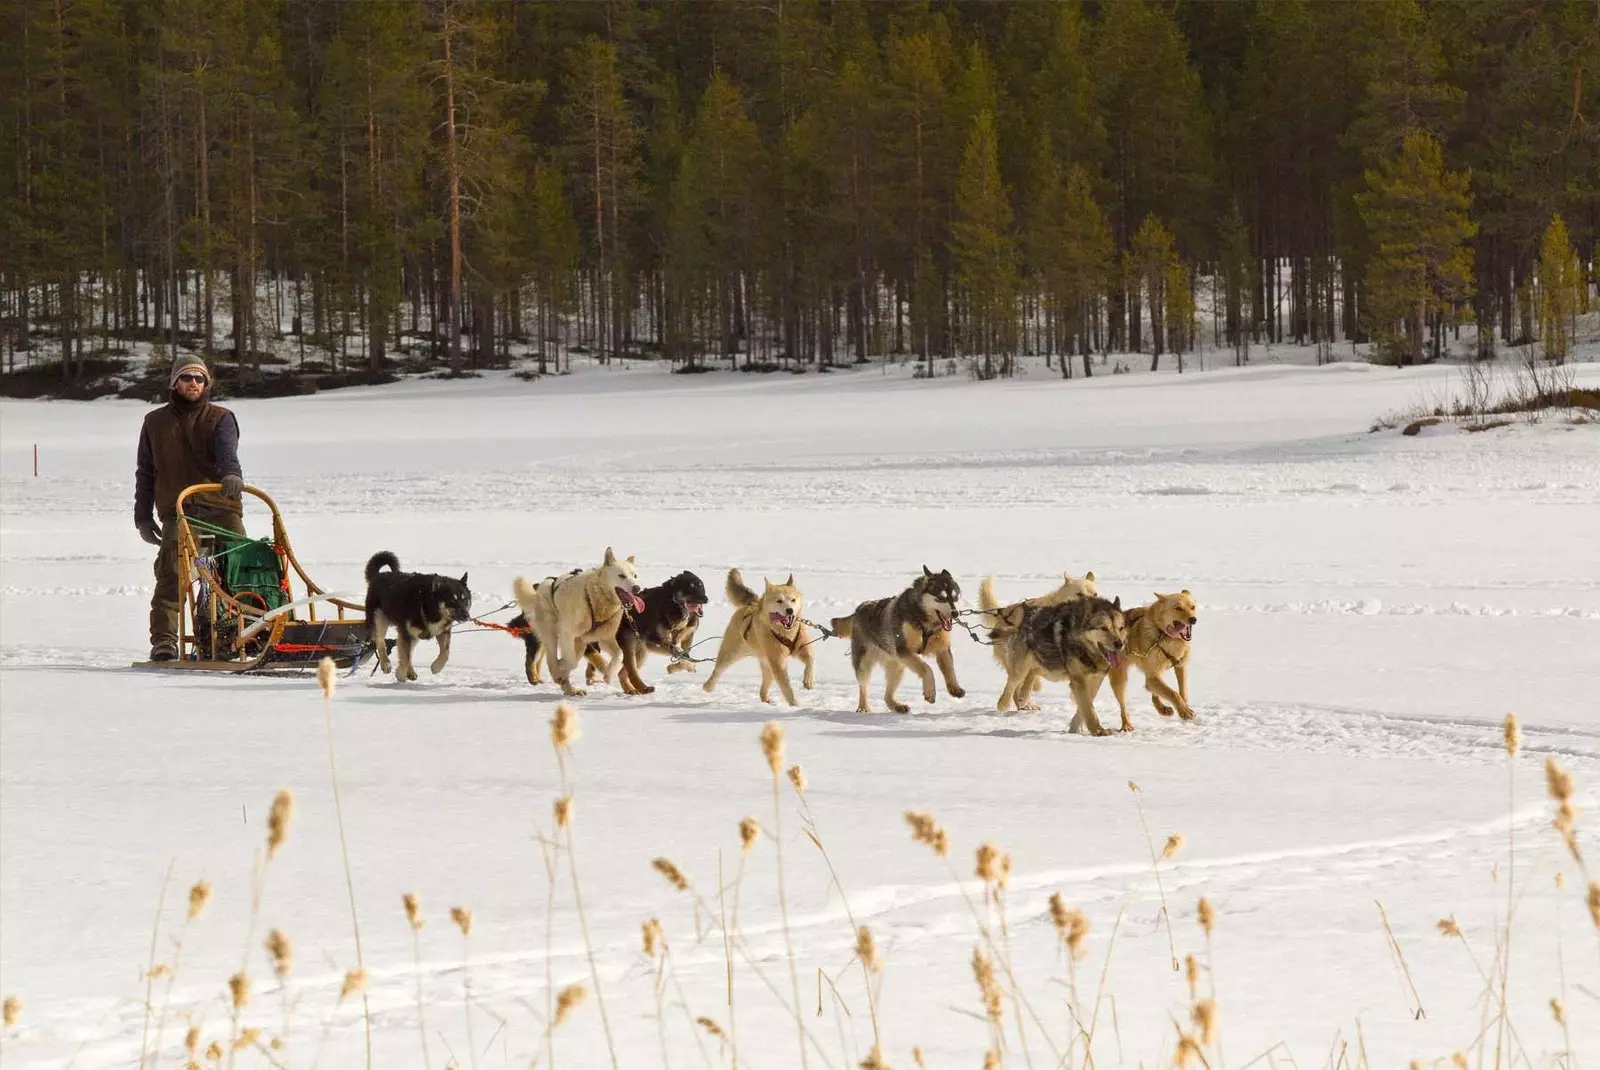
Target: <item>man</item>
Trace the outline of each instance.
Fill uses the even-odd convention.
[[[150,613],[151,661],[169,661],[178,657],[181,606],[177,564],[176,498],[189,485],[220,482],[223,492],[192,495],[185,503],[185,514],[243,535],[242,512],[243,479],[237,453],[239,430],[235,415],[209,400],[211,380],[207,366],[197,357],[179,355],[171,365],[170,401],[145,417],[138,445],[134,513],[136,527],[144,541],[160,548],[154,567],[156,582]]]

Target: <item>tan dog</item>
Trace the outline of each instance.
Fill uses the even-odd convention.
[[[804,663],[803,687],[810,690],[814,683],[814,663],[809,632],[802,622],[804,598],[792,575],[780,586],[766,580],[760,596],[744,585],[738,569],[729,571],[726,586],[727,599],[736,607],[723,635],[713,671],[703,685],[705,691],[712,692],[726,669],[745,656],[756,656],[761,668],[760,699],[767,704],[771,702],[771,687],[775,681],[789,706],[798,706],[786,665],[791,655]]]
[[[1154,604],[1127,610],[1128,636],[1124,658],[1109,674],[1111,686],[1120,707],[1123,731],[1134,730],[1124,695],[1130,666],[1137,666],[1143,674],[1152,704],[1162,716],[1171,716],[1174,710],[1165,703],[1172,703],[1181,719],[1190,720],[1196,716],[1187,698],[1187,664],[1191,651],[1192,630],[1197,621],[1197,606],[1190,592],[1186,589],[1176,594],[1156,594]],[[1161,677],[1167,667],[1173,668],[1178,686],[1175,692]]]
[[[995,592],[993,577],[986,577],[979,587],[979,603],[984,624],[990,629],[996,661],[1004,666],[1000,643],[1010,635],[1022,618],[1026,607],[1058,605],[1099,596],[1094,573],[1091,569],[1081,579],[1073,577],[1070,572],[1062,571],[1062,585],[1045,594],[1007,605],[1001,605]],[[1019,709],[1030,706],[1032,693],[1039,683],[1035,677],[1022,682],[1017,697]]]
[[[621,650],[615,639],[625,604],[636,613],[644,609],[633,558],[618,559],[608,546],[601,566],[557,577],[548,577],[535,586],[520,576],[514,582],[513,593],[547,657],[552,676],[567,696],[579,696],[586,693],[572,684],[570,674],[583,657],[587,644],[598,643],[606,656],[605,680],[613,681],[621,661]],[[538,674],[535,664],[526,666],[530,682]]]

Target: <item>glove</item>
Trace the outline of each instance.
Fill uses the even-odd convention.
[[[162,530],[154,520],[146,520],[137,524],[137,529],[143,541],[149,544],[160,547],[162,540]]]
[[[223,497],[237,502],[241,499],[244,482],[241,475],[235,474],[227,474],[220,479]]]

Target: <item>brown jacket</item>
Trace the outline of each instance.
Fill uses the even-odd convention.
[[[237,422],[229,410],[205,400],[191,406],[169,403],[149,413],[144,420],[139,447],[135,505],[136,523],[148,519],[151,507],[165,524],[175,513],[178,494],[191,484],[219,482],[224,474],[238,474],[237,456],[231,448],[237,441]],[[242,504],[214,493],[192,495],[186,505],[239,515]],[[224,435],[218,433],[225,421],[230,425]],[[219,451],[219,440],[227,441]]]

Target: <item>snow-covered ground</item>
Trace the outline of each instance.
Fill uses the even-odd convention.
[[[987,650],[962,637],[956,655],[967,698],[859,715],[843,643],[821,644],[817,687],[797,710],[761,706],[749,661],[711,695],[652,659],[649,698],[600,687],[577,703],[583,732],[570,759],[577,867],[604,1022],[564,855],[553,900],[539,843],[562,785],[548,735],[556,692],[522,680],[520,645],[497,632],[461,636],[445,674],[405,686],[364,673],[342,681],[330,707],[377,1066],[610,1066],[608,1030],[621,1066],[730,1066],[734,1052],[692,1019],[714,1020],[750,1068],[798,1067],[796,988],[810,1067],[855,1067],[875,1036],[850,920],[871,927],[884,962],[875,1013],[888,1065],[978,1066],[992,1041],[971,964],[979,914],[1012,966],[1001,974],[1007,1066],[1086,1065],[1069,1009],[1072,971],[1097,1068],[1168,1063],[1192,1000],[1171,955],[1197,954],[1221,1013],[1210,1065],[1443,1065],[1459,1049],[1476,1065],[1576,1066],[1548,1001],[1563,998],[1572,1050],[1600,1057],[1600,937],[1584,909],[1580,876],[1551,829],[1542,765],[1553,756],[1578,777],[1584,842],[1600,851],[1600,428],[1553,421],[1480,432],[1367,433],[1375,417],[1449,395],[1451,370],[1334,365],[1059,381],[1041,372],[1011,382],[912,381],[903,367],[798,377],[674,376],[639,367],[522,383],[506,375],[238,404],[246,476],[279,499],[302,562],[329,589],[357,590],[366,556],[392,548],[408,567],[469,574],[480,611],[505,603],[513,580],[597,562],[606,545],[636,556],[647,583],[692,568],[716,594],[701,636],[721,632],[725,571],[798,580],[813,621],[902,588],[924,564],[1020,597],[1087,568],[1126,603],[1187,586],[1201,603],[1191,684],[1200,722],[1171,723],[1135,701],[1136,733],[1097,740],[1069,735],[1066,689],[1049,686],[1042,714],[995,714],[1000,676]],[[191,1022],[206,1044],[230,1038],[227,980],[248,956],[255,992],[241,1019],[280,1045],[239,1052],[240,1065],[365,1066],[362,1005],[338,993],[356,954],[330,781],[323,703],[311,679],[142,674],[151,556],[129,523],[139,404],[5,403],[0,413],[0,988],[25,1002],[0,1040],[5,1065],[135,1066],[154,1041],[166,980],[145,1009],[148,964],[173,964],[189,885],[205,877],[215,895],[183,938],[158,1065],[178,1065]],[[827,861],[801,827],[806,814],[785,782],[780,823],[758,737],[766,720],[782,724]],[[251,920],[252,861],[277,789],[294,789],[298,815]],[[1012,852],[1004,936],[973,875],[973,851],[986,840]],[[1053,891],[1090,918],[1084,957],[1069,972],[1046,906]],[[1510,905],[1514,912],[1504,1030],[1482,994]],[[950,831],[954,871],[910,838],[903,811],[928,810]],[[665,925],[672,965],[660,997],[638,928],[650,916]],[[592,990],[545,1048],[548,993],[578,981]],[[281,992],[260,943],[273,926],[295,941],[295,968]],[[703,899],[676,892],[650,866],[660,856],[681,866]],[[1508,764],[1500,724],[1508,710],[1522,716],[1522,756]],[[426,918],[415,956],[400,894],[416,891]],[[786,956],[773,837],[780,836],[794,980]],[[742,856],[737,824],[749,814],[768,832]],[[1209,951],[1195,913],[1202,895],[1218,910]],[[1151,854],[1173,833],[1183,846],[1152,875]],[[446,917],[451,905],[474,912],[468,939]],[[1466,945],[1436,928],[1453,915]]]

